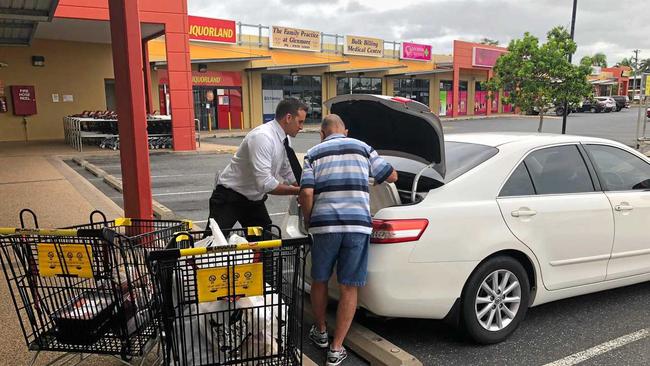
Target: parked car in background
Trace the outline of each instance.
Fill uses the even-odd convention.
[[[613,98],[605,96],[600,96],[602,97],[597,97],[594,99],[605,102],[605,107],[604,111],[606,112],[610,112],[616,110],[616,102]]]
[[[596,138],[564,135],[521,133],[480,133],[443,135],[440,120],[423,104],[403,98],[358,94],[336,96],[324,105],[344,120],[351,136],[367,142],[398,171],[399,181],[370,186],[368,194],[373,218],[373,230],[368,251],[368,284],[359,290],[358,299],[360,306],[379,316],[454,320],[478,343],[495,343],[506,339],[524,318],[529,307],[557,300],[650,280],[650,242],[646,233],[650,208],[650,159],[637,151],[617,142]],[[281,231],[289,237],[305,236],[296,200],[292,200]],[[330,295],[338,297],[337,283],[333,279],[329,285]],[[311,283],[310,269],[305,270],[306,281]]]
[[[646,112],[648,118],[650,118],[650,108],[648,108]]]
[[[606,102],[601,100],[593,99],[594,100],[588,99],[584,101],[583,102],[580,111],[585,112],[599,113],[606,110]]]
[[[614,109],[618,112],[624,108],[629,108],[629,98],[630,97],[617,95],[618,96],[611,96],[611,98],[615,100],[616,105],[616,109]]]

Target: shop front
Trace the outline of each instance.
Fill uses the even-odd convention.
[[[224,71],[192,71],[192,87],[194,107],[194,118],[199,121],[197,128],[204,131],[241,129],[243,118],[242,83],[240,72]],[[167,111],[170,107],[168,102],[169,98],[166,92],[168,79],[166,70],[158,70],[159,80],[159,107],[161,111]]]
[[[294,75],[262,73],[263,121],[267,122],[275,119],[275,110],[279,102],[284,98],[292,97],[300,100],[309,106],[306,123],[320,123],[322,116],[322,75]]]
[[[399,78],[393,80],[393,95],[396,96],[412,99],[429,106],[430,98],[430,79],[410,78]]]

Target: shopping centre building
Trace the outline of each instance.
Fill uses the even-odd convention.
[[[403,41],[399,42],[359,36],[330,34],[319,31],[267,25],[247,25],[236,21],[187,16],[186,6],[176,1],[140,0],[144,74],[147,112],[152,115],[172,115],[169,134],[173,135],[175,149],[195,149],[194,130],[232,130],[249,129],[273,118],[274,108],[283,97],[297,97],[310,106],[308,122],[318,122],[326,111],[322,102],[337,95],[352,93],[375,93],[415,99],[429,106],[435,114],[450,117],[514,112],[511,106],[501,103],[503,92],[491,99],[481,84],[491,76],[493,65],[506,48],[454,40],[452,55],[435,54],[431,46]],[[98,117],[106,112],[82,112],[115,110],[116,91],[114,79],[107,6],[105,1],[60,0],[52,2],[51,15],[41,14],[39,18],[18,17],[0,13],[0,101],[0,141],[67,139],[73,134],[63,122],[65,116]],[[13,91],[22,90],[32,94],[34,111],[26,116],[15,112]],[[81,124],[78,129],[92,129],[89,124]],[[115,133],[115,129],[105,128],[103,133]],[[27,46],[12,46],[22,42]],[[22,89],[13,86],[29,86]]]

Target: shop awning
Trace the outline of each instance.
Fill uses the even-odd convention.
[[[394,74],[390,76],[423,76],[444,73],[453,72],[453,69],[441,68],[442,69],[438,69],[423,71],[407,72],[400,74]]]
[[[614,85],[618,84],[618,80],[616,79],[600,79],[596,80],[592,80],[589,82],[593,85]]]
[[[395,66],[388,66],[372,68],[358,69],[345,70],[344,72],[347,74],[361,73],[380,72],[388,71],[396,69],[407,68],[407,66],[405,65],[399,65]]]
[[[336,62],[331,62],[311,64],[295,64],[285,65],[273,66],[254,68],[250,68],[253,69],[276,70],[301,69],[302,68],[310,68],[327,67],[331,65],[343,64],[347,64],[347,61],[334,61]]]
[[[59,0],[41,0],[37,1],[29,0],[12,0],[10,1],[0,1],[0,45],[27,45],[31,43],[37,28],[39,22],[47,22],[51,21],[53,17]]]
[[[270,59],[270,56],[256,56],[252,57],[246,57],[228,58],[206,59],[192,59],[191,62],[192,64],[209,63],[213,63],[236,62],[242,62],[258,60]],[[154,63],[156,66],[165,65],[168,63],[165,61],[158,61]]]

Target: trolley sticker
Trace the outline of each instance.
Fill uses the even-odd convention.
[[[38,255],[38,266],[40,276],[49,277],[65,275],[74,276],[85,278],[93,278],[93,273],[91,265],[93,256],[91,245],[75,244],[64,244],[58,245],[46,243],[41,243],[37,245]],[[58,258],[60,253],[65,257],[62,259]],[[65,268],[62,267],[62,263]]]
[[[230,267],[224,267],[201,269],[196,271],[199,302],[207,302],[214,301],[223,297],[228,296],[229,291],[228,287],[230,287],[230,294],[233,296],[254,296],[261,295],[263,291],[263,263],[254,263],[250,264],[237,265]]]

